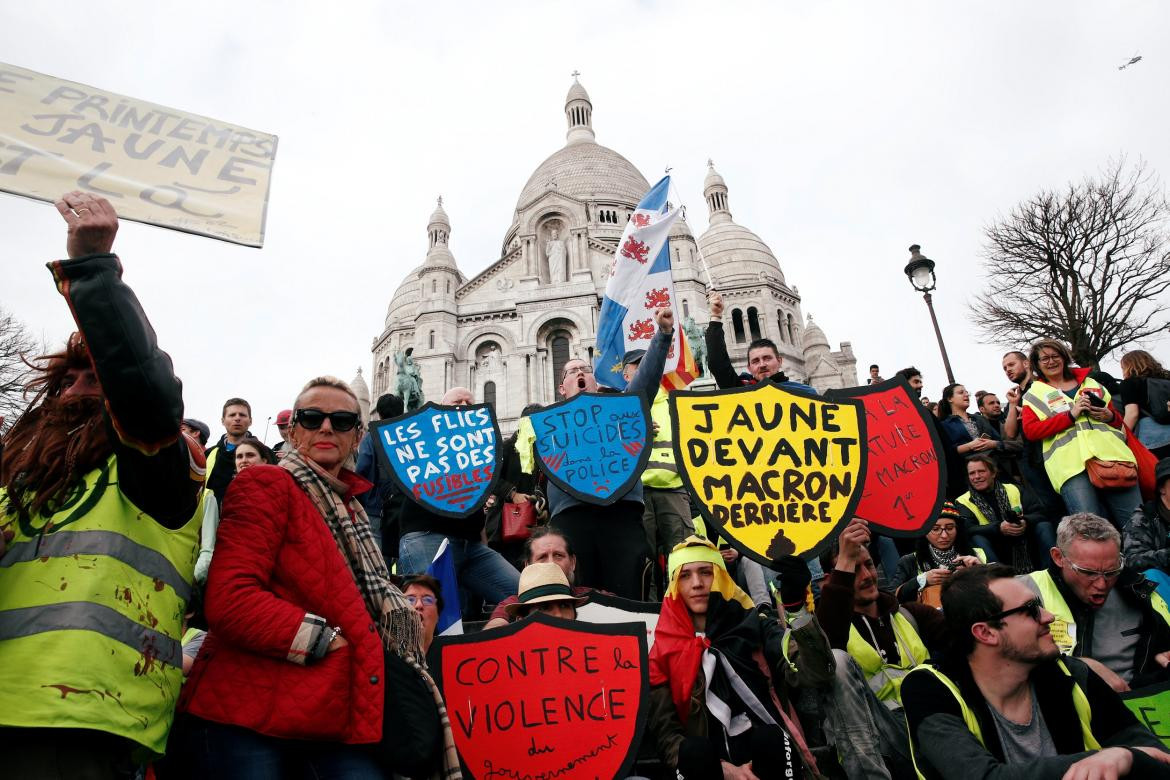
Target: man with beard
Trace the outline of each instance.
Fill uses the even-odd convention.
[[[910,769],[910,755],[900,694],[902,679],[913,668],[941,650],[946,628],[939,611],[917,601],[899,605],[895,594],[879,591],[877,569],[867,549],[871,533],[865,520],[855,519],[841,532],[837,544],[822,554],[821,565],[829,575],[822,583],[816,614],[833,650],[836,667],[835,679],[823,690],[822,703],[826,713],[826,729],[834,739],[840,760],[849,779],[903,777]]]
[[[1109,687],[1078,660],[1061,656],[1049,629],[1055,619],[1006,566],[994,564],[958,571],[944,586],[941,599],[953,642],[943,667],[922,666],[905,677],[902,692],[918,776],[954,780],[995,777],[1040,780],[1067,778],[1165,777],[1170,775],[1170,758],[1157,737],[1144,727]]]
[[[132,290],[121,281],[122,266],[111,250],[118,223],[116,212],[106,200],[74,191],[55,204],[68,226],[68,259],[48,264],[79,328],[62,352],[47,356],[29,387],[36,398],[4,438],[7,455],[0,473],[0,530],[8,539],[8,550],[0,561],[0,732],[7,746],[3,774],[23,778],[122,778],[133,773],[132,755],[160,754],[164,750],[182,677],[181,622],[191,588],[199,535],[198,497],[204,474],[202,449],[180,432],[183,388]]]
[[[790,380],[782,370],[783,360],[774,342],[765,338],[753,340],[748,347],[748,371],[751,377],[750,381],[742,380],[733,368],[727,349],[722,322],[724,303],[720,293],[714,292],[710,295],[709,308],[710,320],[705,335],[705,344],[707,352],[707,365],[720,389],[729,389],[770,381],[788,389],[809,393],[816,393],[810,386]]]

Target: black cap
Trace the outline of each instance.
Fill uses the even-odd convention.
[[[1160,490],[1164,482],[1170,478],[1170,457],[1166,457],[1158,462],[1155,471],[1155,476],[1156,490]]]
[[[646,353],[646,349],[635,349],[626,352],[623,357],[622,362],[623,367],[629,365],[636,364],[640,362]]]
[[[210,429],[208,425],[199,420],[192,418],[186,418],[181,421],[184,424],[199,431],[202,436],[202,443],[206,443],[210,437]]]

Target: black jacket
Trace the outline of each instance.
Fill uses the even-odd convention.
[[[1000,780],[1059,780],[1070,766],[1090,754],[1084,750],[1082,730],[1072,699],[1074,681],[1079,684],[1089,702],[1093,735],[1103,747],[1153,747],[1164,749],[1159,739],[1140,723],[1115,692],[1079,660],[1063,658],[1072,676],[1066,675],[1053,660],[1039,664],[1030,675],[1042,716],[1060,756],[1033,760],[1023,765],[1007,765],[991,711],[975,682],[965,659],[941,669],[956,685],[978,721],[984,744],[980,744],[963,722],[959,703],[943,683],[927,671],[912,672],[903,682],[901,694],[918,769],[929,779],[963,780],[981,778]],[[1170,776],[1170,768],[1139,751],[1134,751],[1134,765],[1129,777],[1154,778]]]
[[[746,384],[754,384],[754,380],[746,383],[734,369],[727,350],[722,321],[711,320],[705,332],[706,358],[707,366],[720,389],[732,389],[742,387]],[[769,381],[779,384],[788,383],[790,389],[802,390],[813,393],[813,388],[791,380],[782,370],[769,377]]]
[[[227,489],[236,473],[234,458],[234,452],[228,452],[225,448],[227,434],[223,434],[216,444],[206,450],[205,454],[209,460],[213,451],[218,450],[211,472],[207,474],[207,489],[213,492],[220,507],[222,507]],[[253,436],[250,431],[244,435]]]
[[[183,526],[193,515],[202,481],[193,477],[193,457],[188,438],[182,435],[179,427],[183,412],[182,385],[174,373],[170,357],[158,347],[156,335],[132,289],[121,280],[122,268],[116,254],[101,254],[49,263],[59,290],[68,301],[77,326],[89,350],[102,391],[118,464],[119,488],[137,507],[165,527],[173,529]]]
[[[1125,603],[1139,610],[1142,614],[1140,638],[1135,651],[1131,687],[1135,689],[1170,679],[1170,671],[1160,666],[1155,660],[1155,656],[1170,649],[1170,627],[1153,608],[1151,598],[1156,589],[1155,583],[1145,579],[1140,572],[1127,566],[1120,576],[1114,588]],[[1086,655],[1082,649],[1093,646],[1094,626],[1096,612],[1077,598],[1062,578],[1060,569],[1053,564],[1047,570],[1052,577],[1059,591],[1072,612],[1076,625],[1076,643],[1072,655],[1077,656]]]

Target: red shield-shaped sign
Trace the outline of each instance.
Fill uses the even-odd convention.
[[[476,778],[608,778],[625,776],[634,760],[644,728],[649,685],[645,623],[627,623],[602,625],[556,619],[540,614],[498,630],[436,639],[439,676],[458,752],[468,774]]]
[[[831,398],[850,398],[862,401],[865,409],[868,458],[861,499],[854,514],[868,521],[871,527],[887,536],[916,537],[934,521],[945,498],[946,479],[942,444],[931,416],[904,379],[899,377],[874,385],[830,391],[825,394]]]

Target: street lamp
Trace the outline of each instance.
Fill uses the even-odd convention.
[[[949,383],[954,385],[955,381],[939,325],[933,308],[931,292],[935,289],[937,280],[934,272],[935,262],[920,253],[920,245],[914,244],[909,249],[911,256],[910,262],[905,267],[904,272],[915,290],[922,293],[931,317]]]

